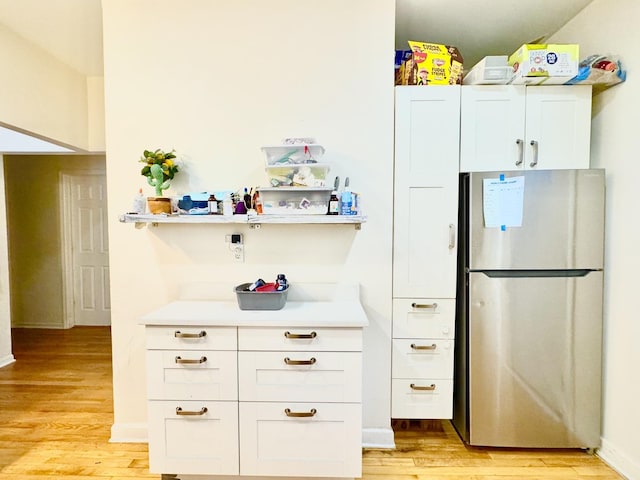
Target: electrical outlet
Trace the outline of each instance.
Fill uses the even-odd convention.
[[[244,245],[239,243],[233,244],[231,249],[233,253],[235,261],[240,263],[244,262]]]

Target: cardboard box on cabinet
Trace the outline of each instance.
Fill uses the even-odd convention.
[[[439,44],[423,42],[409,41],[411,56],[403,61],[397,76],[402,85],[445,85],[462,84],[463,58],[456,47]]]
[[[509,57],[509,64],[513,69],[512,84],[538,85],[543,84],[563,84],[575,77],[578,73],[579,46],[575,44],[524,44]]]

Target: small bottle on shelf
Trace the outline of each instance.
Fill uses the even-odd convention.
[[[144,214],[146,209],[146,200],[143,194],[143,190],[144,189],[140,188],[138,194],[134,198],[132,208],[132,213],[139,214]]]
[[[340,200],[339,198],[336,190],[335,190],[331,192],[329,203],[327,215],[339,215],[340,213]]]
[[[219,213],[218,210],[218,202],[215,196],[215,194],[211,193],[208,199],[208,214],[211,215],[215,215]]]
[[[260,195],[258,191],[256,191],[254,195],[253,202],[253,204],[256,214],[262,214],[263,212],[263,206],[262,201]]]

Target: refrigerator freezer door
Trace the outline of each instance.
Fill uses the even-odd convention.
[[[491,278],[480,272],[469,274],[469,443],[473,445],[515,447],[594,448],[600,445],[601,392],[602,291],[603,272],[590,272],[582,277],[523,277]]]
[[[604,170],[599,169],[583,170],[543,170],[524,172],[492,172],[471,174],[469,200],[470,231],[469,244],[469,269],[474,270],[497,269],[574,269],[578,268],[603,269],[604,211]],[[499,228],[485,228],[483,206],[483,179],[498,179],[502,173],[506,178],[524,176],[524,198],[522,227],[507,227],[504,231]]]

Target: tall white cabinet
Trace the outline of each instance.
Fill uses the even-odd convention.
[[[394,197],[392,385],[392,418],[452,418],[453,348],[456,282],[457,230],[460,116],[460,86],[424,87],[406,86],[396,88],[395,164]]]
[[[482,86],[462,86],[461,106],[460,170],[464,172],[483,171],[506,171],[536,169],[569,169],[590,168],[591,86]]]

